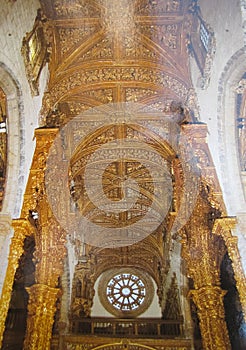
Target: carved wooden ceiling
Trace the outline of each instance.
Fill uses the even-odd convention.
[[[195,108],[189,66],[187,43],[192,20],[190,10],[192,0],[133,0],[118,0],[113,2],[109,0],[62,0],[58,1],[41,0],[42,13],[38,16],[43,26],[45,45],[49,53],[49,81],[43,100],[41,115],[41,124],[46,127],[57,127],[61,128],[75,117],[83,116],[92,108],[98,108],[102,105],[112,106],[122,103],[138,104],[152,109],[151,119],[154,124],[150,127],[148,111],[142,109],[141,124],[113,122],[105,126],[95,121],[96,131],[89,133],[77,147],[70,160],[70,186],[73,182],[73,199],[82,214],[105,229],[116,229],[120,227],[130,227],[146,216],[149,207],[155,206],[158,210],[163,207],[163,198],[174,197],[166,204],[168,213],[165,219],[152,230],[153,234],[132,245],[106,249],[100,244],[94,244],[98,247],[83,246],[76,238],[72,239],[79,260],[83,254],[90,258],[84,262],[84,272],[93,284],[101,273],[112,266],[134,266],[147,271],[157,283],[160,300],[162,299],[164,280],[169,267],[169,254],[172,238],[171,228],[180,205],[183,192],[182,187],[184,182],[182,165],[178,159],[171,140],[172,129],[162,132],[168,136],[163,138],[157,131],[165,128],[158,114],[163,113],[169,118],[173,119],[175,126],[183,117],[183,110],[190,111]],[[151,147],[162,157],[164,164],[160,163],[161,167],[165,166],[170,180],[169,188],[172,192],[160,199],[153,188],[164,179],[154,181],[148,169],[148,164],[153,163],[158,168],[158,162],[154,157],[146,160],[146,166],[128,156],[124,161],[118,160],[111,162],[104,170],[102,180],[103,190],[108,199],[116,203],[126,196],[122,191],[122,182],[131,177],[139,184],[139,197],[131,209],[120,213],[108,215],[94,205],[86,193],[84,177],[87,161],[101,147],[109,142],[122,140],[139,141],[142,145],[137,151],[143,160],[147,147]],[[78,136],[79,132],[74,129],[62,142],[65,153],[70,153],[69,146]],[[153,222],[147,220],[141,229],[151,229]],[[95,169],[100,167],[100,161],[96,160],[93,165]],[[73,220],[75,214],[71,211],[69,220]],[[65,208],[59,203],[61,213]],[[65,181],[61,174],[59,182]]]
[[[192,20],[190,10],[191,0],[162,0],[158,1],[148,0],[118,0],[113,2],[109,0],[62,0],[58,1],[41,0],[42,10],[41,18],[48,49],[50,53],[49,62],[50,76],[47,91],[43,97],[42,122],[47,127],[61,127],[75,117],[84,113],[91,108],[107,104],[111,105],[124,102],[136,103],[153,108],[177,119],[183,107],[187,110],[193,109],[192,88],[189,70],[187,40]],[[93,252],[96,257],[96,269],[89,267],[89,273],[95,279],[105,270],[111,266],[132,265],[147,270],[157,283],[160,293],[164,278],[169,266],[169,252],[171,241],[171,229],[174,218],[173,212],[180,206],[180,198],[177,194],[183,183],[181,163],[176,159],[176,151],[153,130],[162,128],[158,115],[152,131],[144,111],[142,126],[115,124],[100,127],[77,146],[77,152],[72,156],[70,170],[74,185],[73,198],[81,212],[93,222],[107,228],[130,227],[146,216],[149,206],[154,205],[160,209],[163,205],[163,200],[154,195],[154,182],[147,168],[129,157],[123,161],[111,162],[103,173],[103,189],[108,199],[117,203],[126,195],[122,191],[121,182],[128,178],[137,180],[140,190],[140,196],[132,208],[119,214],[106,214],[95,206],[88,197],[85,190],[84,173],[88,158],[103,145],[114,140],[128,139],[142,142],[143,148],[137,151],[143,155],[147,147],[152,147],[162,156],[173,184],[171,196],[175,197],[172,203],[168,203],[170,213],[162,223],[160,222],[153,235],[131,246],[112,249],[94,248]],[[76,132],[70,134],[65,143],[69,143],[77,137]],[[154,222],[146,220],[144,228],[150,229]],[[100,161],[95,161],[94,168],[100,167]],[[91,254],[91,248],[86,247],[86,255]]]
[[[46,38],[52,48],[50,60],[50,73],[49,90],[44,99],[43,110],[43,116],[52,109],[60,109],[68,118],[68,112],[72,116],[76,115],[91,107],[110,102],[120,102],[124,101],[139,102],[159,108],[160,110],[167,109],[172,101],[181,101],[189,106],[189,91],[191,87],[186,42],[191,23],[190,15],[188,9],[191,1],[171,0],[154,1],[150,0],[137,0],[133,1],[121,0],[114,2],[113,7],[111,1],[105,0],[78,1],[72,0],[53,1],[41,0],[43,14],[47,17],[46,28]]]

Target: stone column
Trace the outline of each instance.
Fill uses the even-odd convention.
[[[213,229],[213,233],[220,236],[224,239],[228,252],[228,254],[232,262],[232,266],[233,268],[236,285],[239,295],[243,313],[244,314],[244,318],[246,321],[246,280],[242,265],[241,259],[238,248],[238,238],[232,235],[231,230],[235,228],[236,223],[236,219],[233,217],[225,217],[216,219]]]
[[[2,291],[2,296],[0,302],[0,307],[1,311],[0,318],[0,347],[2,342],[5,325],[5,322],[7,315],[11,298],[12,289],[16,270],[19,264],[19,260],[24,251],[24,241],[26,237],[31,234],[31,226],[27,220],[18,219],[13,221],[12,225],[14,228],[14,235],[11,241],[8,261],[8,265]]]

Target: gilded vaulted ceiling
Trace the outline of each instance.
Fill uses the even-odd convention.
[[[159,209],[163,207],[163,201],[155,195],[153,181],[148,169],[151,159],[147,160],[146,167],[128,157],[123,161],[116,160],[106,167],[103,174],[103,190],[108,199],[116,203],[124,198],[121,185],[128,178],[134,178],[138,183],[140,190],[140,196],[132,208],[119,214],[106,214],[95,206],[86,193],[84,180],[86,164],[91,156],[103,145],[114,140],[138,140],[143,146],[139,151],[142,155],[150,145],[163,159],[168,170],[168,175],[172,180],[168,187],[172,189],[167,198],[176,198],[165,204],[171,214],[175,212],[181,205],[182,190],[178,196],[178,189],[183,186],[182,166],[176,157],[176,151],[171,139],[166,140],[154,130],[161,130],[164,124],[160,120],[159,115],[153,116],[155,112],[163,112],[167,118],[173,118],[175,126],[183,117],[183,109],[187,110],[186,118],[190,118],[189,112],[194,108],[193,92],[189,71],[187,42],[192,20],[190,11],[191,1],[164,0],[158,1],[136,0],[132,1],[122,0],[113,2],[106,0],[77,1],[71,0],[53,1],[41,0],[42,10],[38,19],[42,24],[45,42],[49,56],[49,67],[50,75],[47,90],[44,96],[40,122],[47,127],[61,127],[77,116],[81,115],[91,108],[109,104],[109,109],[117,103],[138,103],[149,108],[154,108],[151,113],[141,110],[142,122],[136,126],[132,123],[123,125],[115,123],[104,126],[101,122],[93,121],[98,127],[95,132],[90,132],[86,138],[76,146],[76,152],[71,156],[70,177],[74,186],[72,191],[73,199],[82,214],[89,217],[91,221],[109,229],[134,226],[135,233],[142,231],[143,227],[135,227],[138,220],[144,218],[150,206],[154,205]],[[143,260],[137,258],[139,250],[129,248],[127,265],[133,263],[142,268],[148,265],[150,274],[160,283],[160,268],[165,271],[168,267],[168,258],[163,262],[162,256],[169,250],[171,238],[171,229],[175,215],[170,214],[165,220],[165,224],[160,222],[155,228],[156,235],[145,239],[149,242],[140,243]],[[78,135],[77,131],[73,131],[62,141],[66,154],[70,152],[69,148]],[[97,275],[111,263],[99,249],[97,253],[97,259],[101,260]],[[108,253],[117,265],[121,264],[123,250],[120,254]],[[144,227],[150,229],[154,222],[146,220]],[[96,160],[93,167],[100,168],[100,161]],[[156,119],[151,126],[148,120],[152,112],[151,120]],[[151,257],[149,249],[155,252],[155,258]],[[159,162],[153,158],[156,167]],[[98,205],[100,195],[95,199]],[[171,129],[165,133],[174,133]],[[62,174],[59,181],[64,181]],[[163,246],[163,236],[165,243],[165,250]],[[161,266],[156,265],[157,260]]]
[[[47,19],[45,23],[46,31],[46,39],[52,48],[50,58],[50,69],[49,92],[44,99],[43,114],[51,109],[60,109],[67,114],[76,115],[91,107],[110,102],[134,101],[144,103],[158,108],[162,110],[169,108],[171,101],[181,101],[189,105],[189,98],[191,83],[189,75],[188,56],[186,42],[191,23],[190,15],[188,9],[190,1],[130,1],[122,0],[115,2],[113,7],[111,1],[84,1],[41,1],[44,15]]]

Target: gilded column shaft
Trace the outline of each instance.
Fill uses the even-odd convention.
[[[228,254],[232,262],[232,265],[236,282],[237,289],[239,294],[240,300],[242,306],[242,310],[244,315],[244,319],[246,320],[246,280],[244,275],[240,256],[238,251],[237,240],[238,242],[237,237],[231,237],[225,241],[226,245],[228,249]]]
[[[213,232],[215,234],[222,236],[225,242],[228,252],[228,254],[232,262],[232,265],[237,288],[239,295],[243,313],[244,314],[244,318],[246,321],[246,279],[243,270],[241,259],[238,248],[238,239],[236,236],[232,236],[231,231],[235,226],[236,222],[235,217],[226,217],[217,219],[214,225]]]
[[[200,322],[200,326],[204,349],[209,350],[227,350],[231,349],[228,332],[224,319],[225,317],[224,313],[223,298],[226,293],[220,287],[216,286],[206,286],[197,290],[193,290],[190,292],[197,307],[198,311],[198,315]]]
[[[14,226],[15,232],[11,242],[7,269],[2,291],[2,294],[0,302],[0,311],[1,309],[0,318],[0,347],[3,339],[3,335],[5,327],[5,322],[7,315],[11,298],[12,289],[16,271],[17,267],[18,269],[19,260],[24,251],[24,240],[26,236],[30,233],[28,225],[29,225],[27,221],[19,219],[21,220],[13,221],[12,225]]]
[[[50,341],[52,334],[52,328],[54,321],[54,316],[56,309],[56,303],[58,294],[60,290],[57,288],[53,288],[46,285],[36,284],[29,288],[27,288],[29,295],[28,313],[27,330],[24,345],[25,350],[46,350],[50,348]]]

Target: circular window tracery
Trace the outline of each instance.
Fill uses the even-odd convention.
[[[109,301],[116,309],[124,311],[129,311],[137,309],[143,302],[145,298],[146,294],[146,290],[144,282],[139,277],[134,274],[130,273],[120,273],[113,277],[108,283],[106,294]]]
[[[150,304],[153,298],[153,284],[149,277],[145,274],[135,269],[119,269],[115,269],[107,272],[101,279],[99,285],[99,296],[105,308],[111,313],[119,317],[137,316],[146,310]]]

